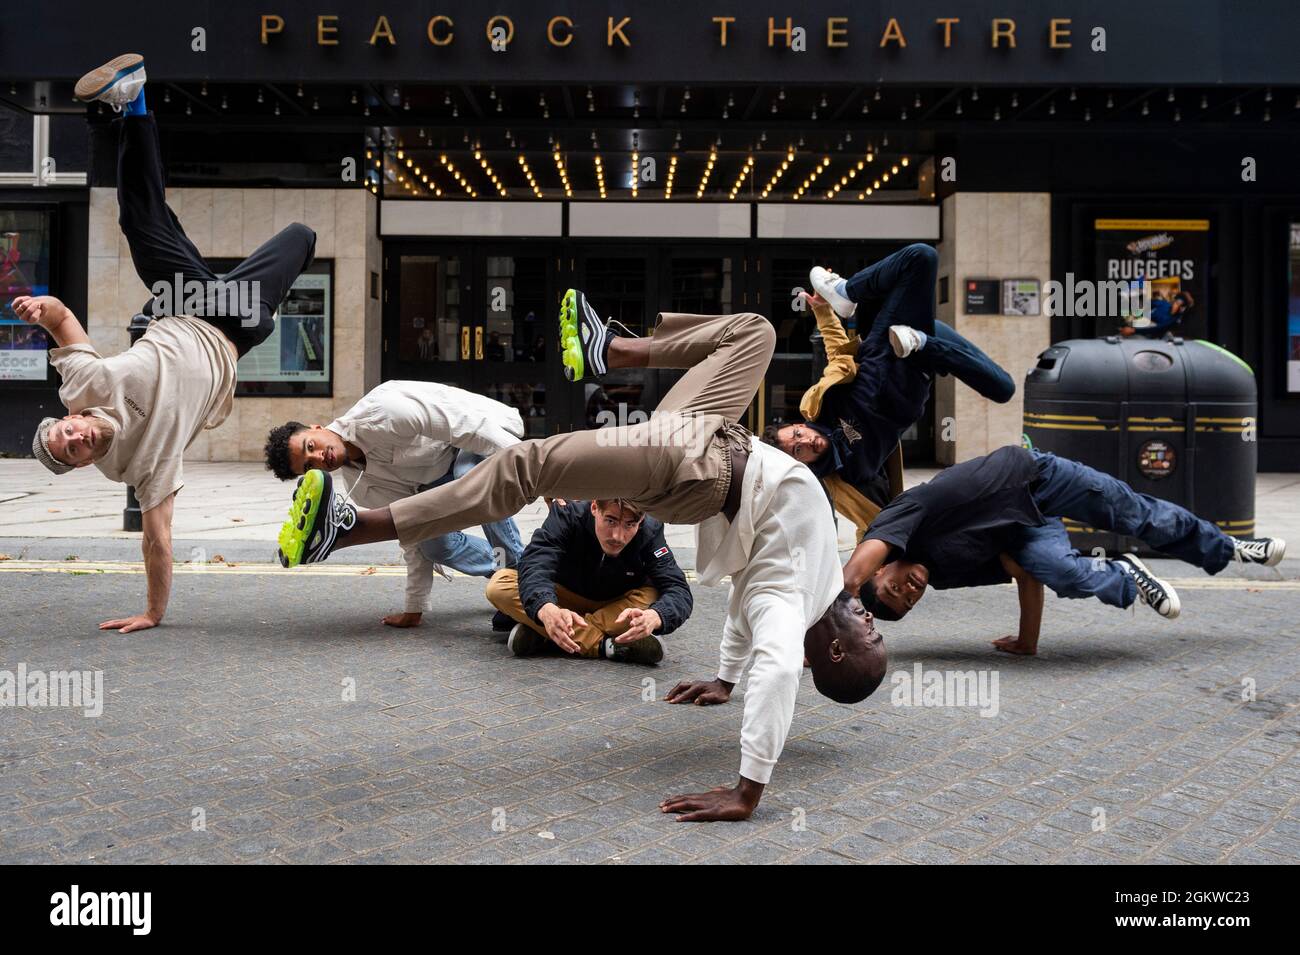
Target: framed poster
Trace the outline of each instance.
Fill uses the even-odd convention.
[[[48,208],[16,207],[0,208],[0,380],[45,382],[48,374],[48,350],[52,344],[42,328],[24,323],[12,310],[13,300],[22,295],[49,295],[51,242],[54,212]]]
[[[1288,261],[1288,308],[1285,350],[1287,358],[1287,393],[1300,393],[1300,222],[1291,222],[1290,227],[1289,256]]]
[[[318,258],[294,283],[276,315],[275,329],[265,341],[245,354],[238,362],[236,396],[291,397],[332,397],[333,345],[333,260]],[[214,259],[209,261],[214,270],[223,274],[239,263],[233,259]]]
[[[1208,337],[1210,245],[1210,223],[1208,219],[1123,219],[1099,218],[1094,221],[1097,282],[1123,284],[1123,291],[1116,297],[1120,307],[1099,307],[1098,333],[1114,330],[1155,338],[1169,333],[1189,339]],[[1098,300],[1106,299],[1098,290]]]
[[[1002,284],[1002,303],[1001,314],[1008,316],[1036,316],[1040,314],[1040,282],[1036,279],[1003,279]]]

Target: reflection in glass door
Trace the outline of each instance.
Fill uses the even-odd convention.
[[[816,327],[816,318],[797,293],[809,288],[808,276],[810,269],[821,261],[812,253],[769,256],[762,264],[762,271],[768,278],[767,310],[775,328],[777,338],[774,356],[765,382],[766,392],[765,425],[770,422],[784,423],[801,420],[799,405],[804,393],[814,380],[814,366],[811,343]]]
[[[544,437],[548,434],[547,379],[547,357],[554,324],[555,298],[550,282],[549,256],[542,254],[507,254],[495,247],[486,247],[480,261],[484,280],[478,283],[483,291],[473,331],[475,346],[475,386],[479,392],[518,409],[524,421],[526,438]]]
[[[650,279],[648,263],[648,250],[621,250],[618,254],[594,254],[583,257],[580,286],[601,316],[619,322],[635,335],[645,336],[654,317],[649,312]],[[590,428],[631,423],[647,419],[654,406],[653,390],[648,387],[654,373],[639,369],[612,370],[599,381],[582,382],[583,393],[574,428]]]
[[[469,359],[469,336],[461,331],[461,259],[456,255],[420,254],[398,256],[397,283],[398,305],[396,360],[401,366],[426,369],[420,378],[435,378],[435,366],[465,361]]]

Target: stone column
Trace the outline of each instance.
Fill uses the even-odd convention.
[[[1050,276],[1050,193],[996,193],[958,192],[945,198],[942,205],[942,241],[938,244],[940,282],[947,278],[948,300],[938,305],[938,318],[952,326],[1006,369],[1016,383],[1017,393],[1010,403],[1001,405],[988,401],[950,376],[937,379],[935,396],[936,458],[943,465],[958,463],[1020,440],[1024,377],[1040,352],[1050,344],[1050,319],[1045,313],[1035,317],[965,314],[965,281],[969,279],[1037,279],[1040,284],[1040,308]]]

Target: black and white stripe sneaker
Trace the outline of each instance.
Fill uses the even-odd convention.
[[[1179,597],[1173,587],[1153,575],[1143,562],[1135,554],[1127,553],[1112,561],[1117,567],[1132,577],[1136,585],[1139,598],[1161,616],[1171,620],[1178,617],[1181,609]]]
[[[340,494],[335,493],[330,474],[324,470],[311,469],[299,480],[294,493],[288,518],[279,532],[277,557],[284,568],[325,560],[340,538],[355,527],[357,516],[356,508]]]
[[[1266,566],[1275,566],[1284,558],[1286,547],[1286,541],[1280,538],[1234,539],[1234,556],[1240,562],[1260,564]]]
[[[629,644],[618,644],[613,637],[605,637],[601,644],[601,656],[605,659],[616,661],[654,665],[662,661],[665,647],[663,639],[657,635],[651,634]]]
[[[606,374],[609,343],[615,335],[590,305],[584,294],[580,290],[568,289],[563,296],[560,313],[560,338],[562,362],[567,380],[576,382],[588,377],[599,377]]]

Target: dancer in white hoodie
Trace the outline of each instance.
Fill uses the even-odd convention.
[[[885,649],[871,615],[843,588],[834,527],[825,495],[808,467],[757,440],[737,422],[752,401],[772,355],[776,338],[768,320],[751,313],[723,316],[661,315],[653,338],[616,338],[580,292],[569,291],[561,315],[561,343],[566,370],[573,381],[617,367],[687,368],[647,422],[625,427],[572,432],[505,448],[458,480],[380,508],[361,512],[335,492],[327,472],[310,470],[298,488],[280,539],[281,558],[290,566],[323,560],[336,548],[396,538],[405,544],[509,516],[537,497],[625,499],[664,522],[697,524],[697,561],[703,583],[717,583],[730,574],[732,587],[717,678],[675,687],[670,702],[724,703],[748,663],[750,672],[742,729],[740,775],[735,786],[665,799],[660,810],[694,821],[745,819],[754,811],[783,747],[791,722],[804,658],[809,659],[816,689],[838,702],[857,703],[877,687],[885,672]]]

